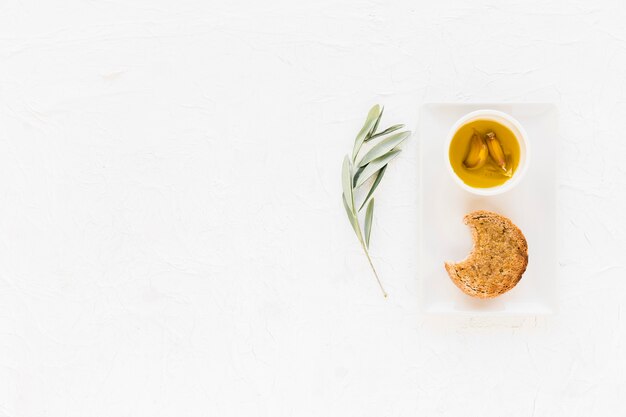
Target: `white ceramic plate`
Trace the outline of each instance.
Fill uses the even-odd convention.
[[[420,182],[421,186],[420,211],[421,220],[420,257],[422,288],[422,305],[424,312],[437,314],[504,315],[540,315],[553,313],[556,309],[556,171],[557,113],[554,105],[529,103],[521,104],[427,104],[422,107],[420,115]],[[465,114],[480,109],[492,109],[508,113],[520,122],[526,131],[533,154],[525,178],[513,189],[498,196],[478,196],[461,189],[450,176],[446,163],[447,146],[446,137],[453,124]],[[481,209],[493,211],[509,217],[525,234],[529,248],[529,263],[526,272],[516,287],[495,299],[485,300],[470,297],[461,292],[450,280],[444,268],[444,260],[460,261],[470,253],[472,246],[470,230],[462,221],[464,214]]]

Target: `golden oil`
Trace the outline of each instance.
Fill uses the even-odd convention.
[[[468,186],[476,188],[490,188],[504,184],[515,172],[520,162],[520,146],[515,134],[507,127],[495,121],[478,119],[467,123],[460,127],[454,135],[449,148],[449,159],[452,167],[457,176]],[[481,168],[469,169],[464,165],[464,161],[469,151],[470,141],[475,131],[484,138],[487,133],[491,131],[495,133],[500,142],[505,155],[508,173],[498,166],[491,156]]]

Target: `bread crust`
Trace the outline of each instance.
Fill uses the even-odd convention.
[[[494,212],[481,210],[469,213],[464,218],[464,223],[470,227],[472,233],[473,249],[466,259],[458,263],[445,262],[445,268],[453,283],[467,295],[480,298],[491,298],[496,297],[512,289],[521,279],[528,265],[528,247],[526,239],[521,231],[510,219]]]

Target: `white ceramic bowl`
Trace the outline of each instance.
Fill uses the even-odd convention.
[[[469,192],[477,195],[486,196],[491,196],[501,194],[514,188],[523,179],[528,167],[530,154],[527,133],[518,121],[511,116],[503,112],[494,110],[485,109],[471,112],[459,119],[452,127],[448,135],[445,158],[448,170],[454,180],[460,187]],[[476,188],[468,185],[454,172],[449,159],[449,150],[450,144],[455,134],[462,126],[476,120],[491,120],[501,124],[509,128],[513,133],[517,139],[520,147],[520,160],[517,168],[510,179],[503,184],[498,186],[487,188]]]

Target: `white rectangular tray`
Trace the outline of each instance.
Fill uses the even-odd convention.
[[[556,309],[555,289],[556,285],[556,165],[557,113],[554,105],[529,103],[509,104],[442,104],[425,104],[420,111],[420,182],[421,186],[420,211],[421,222],[420,257],[422,288],[422,307],[424,312],[436,314],[502,315],[538,315],[554,313]],[[492,109],[506,112],[518,120],[527,131],[529,142],[529,164],[527,174],[514,189],[499,196],[481,197],[468,193],[455,184],[446,166],[447,150],[446,138],[452,125],[465,114],[478,109]],[[495,299],[485,300],[472,298],[461,292],[450,280],[444,268],[444,261],[460,261],[470,253],[472,246],[470,231],[462,222],[464,214],[481,209],[494,211],[510,218],[525,234],[529,248],[529,263],[526,272],[516,287]]]

